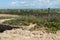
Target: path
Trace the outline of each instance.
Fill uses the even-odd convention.
[[[11,18],[9,19],[0,19],[0,24],[4,22],[5,21],[11,20],[15,18]]]

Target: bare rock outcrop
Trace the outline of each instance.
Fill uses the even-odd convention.
[[[60,32],[55,33],[57,34],[43,32],[44,31],[31,31],[19,29],[13,29],[11,30],[7,30],[2,33],[0,33],[0,40],[60,40]]]

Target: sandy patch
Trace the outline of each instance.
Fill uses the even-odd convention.
[[[0,14],[0,17],[3,16],[7,17],[12,16],[14,17],[17,16],[19,15],[14,15],[8,14]]]

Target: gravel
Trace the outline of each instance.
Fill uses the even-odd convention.
[[[0,40],[60,40],[60,32],[58,32],[55,34],[51,33],[47,33],[40,30],[41,31],[31,31],[19,29],[13,29],[11,30],[7,30],[2,33],[0,33]]]

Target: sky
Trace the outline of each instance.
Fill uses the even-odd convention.
[[[60,8],[60,0],[0,0],[0,9],[29,9],[29,8],[33,9],[37,9],[48,8]]]

